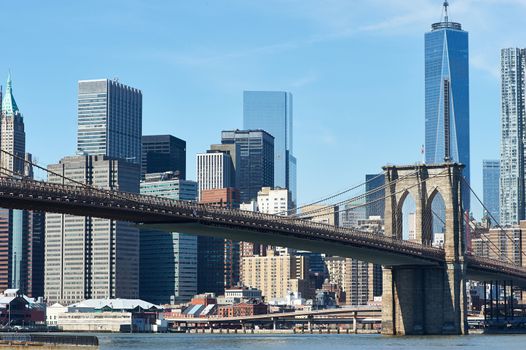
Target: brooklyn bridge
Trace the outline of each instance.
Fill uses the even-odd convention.
[[[468,252],[464,213],[462,206],[462,193],[468,186],[462,178],[462,165],[454,163],[384,167],[385,183],[384,233],[380,234],[309,221],[300,217],[271,215],[156,197],[96,188],[64,179],[62,183],[41,182],[4,174],[0,179],[0,207],[96,217],[133,222],[144,227],[272,245],[283,246],[351,258],[382,265],[383,269],[382,329],[383,334],[467,334],[466,281],[471,280],[487,282],[504,281],[515,290],[526,288],[526,269],[521,266],[503,261],[475,256]],[[444,246],[440,248],[431,245],[431,219],[433,215],[431,204],[438,193],[445,200]],[[415,200],[416,240],[410,241],[402,239],[402,209],[404,202],[410,194]]]

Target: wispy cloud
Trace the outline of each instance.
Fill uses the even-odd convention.
[[[487,73],[491,77],[496,79],[500,79],[500,68],[497,62],[493,62],[489,60],[487,56],[479,53],[477,54],[471,55],[470,60],[471,67],[480,71]]]
[[[295,88],[295,89],[309,85],[317,81],[319,76],[315,73],[311,72],[304,76],[292,81],[289,85],[291,88]]]
[[[285,15],[311,22],[317,30],[312,34],[282,42],[251,46],[243,46],[229,50],[215,50],[196,48],[192,51],[168,50],[153,50],[145,54],[150,59],[157,60],[177,65],[197,67],[214,67],[229,62],[264,56],[271,56],[333,41],[342,40],[367,33],[379,36],[410,36],[421,35],[423,28],[429,28],[430,23],[439,21],[441,17],[440,3],[434,0],[419,0],[418,3],[404,0],[371,0],[365,1],[327,0],[322,3],[314,0],[285,0],[289,6],[283,6]],[[526,7],[526,0],[458,0],[451,2],[450,18],[460,20],[471,34],[472,39],[477,45],[471,45],[471,62],[474,69],[494,77],[498,77],[498,55],[493,54],[503,46],[525,46],[526,28],[518,26],[513,31],[505,32],[508,25],[506,16],[493,17],[494,10],[519,6],[521,10]],[[311,82],[313,77],[301,79],[291,85],[296,86]],[[482,39],[480,35],[484,35],[483,42],[474,41]],[[261,5],[253,5],[257,10]]]

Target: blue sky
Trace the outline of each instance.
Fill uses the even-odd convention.
[[[259,0],[202,0],[182,1],[140,0],[42,1],[31,0],[2,2],[0,73],[3,81],[11,68],[16,100],[25,118],[28,150],[36,156],[40,164],[49,164],[76,151],[76,92],[78,79],[114,78],[143,90],[143,134],[170,133],[187,141],[188,178],[195,178],[195,154],[220,141],[220,130],[242,127],[242,90],[288,90],[294,94],[294,147],[298,161],[298,189],[300,202],[310,201],[362,181],[365,173],[374,173],[387,163],[413,163],[421,159],[420,148],[424,140],[424,34],[441,16],[441,0]],[[477,192],[481,193],[481,160],[497,158],[499,154],[500,85],[499,72],[500,49],[504,47],[526,47],[526,0],[451,0],[450,19],[461,23],[470,34],[470,52],[472,181]]]

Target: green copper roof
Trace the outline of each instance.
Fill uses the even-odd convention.
[[[9,73],[8,75],[5,94],[2,101],[2,109],[1,109],[4,114],[10,116],[14,115],[15,113],[19,111],[18,107],[12,93],[12,87],[11,74]]]

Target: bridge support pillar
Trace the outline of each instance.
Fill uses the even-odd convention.
[[[433,265],[403,266],[384,267],[383,280],[383,303],[382,330],[383,334],[396,335],[427,334],[434,335],[467,333],[465,269],[464,257],[466,252],[466,239],[464,227],[464,215],[462,199],[462,164],[446,162],[442,164],[425,164],[413,166],[384,166],[388,195],[385,202],[385,235],[399,240],[403,239],[403,203],[409,195],[413,196],[416,204],[415,220],[416,224],[416,242],[425,245],[430,245],[433,237],[433,221],[436,215],[433,211],[433,200],[439,195],[443,198],[445,212],[444,231],[444,260]]]
[[[464,265],[456,263],[447,264],[443,267],[398,267],[384,268],[383,279],[382,333],[386,335],[446,335],[467,334],[467,316],[465,312],[466,293],[464,273]]]

